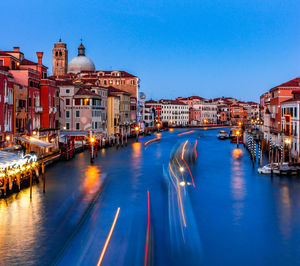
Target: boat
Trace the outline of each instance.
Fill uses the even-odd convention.
[[[218,139],[224,140],[225,139],[229,138],[229,136],[227,132],[223,130],[221,130],[217,135]]]
[[[280,163],[278,164],[279,163],[268,164],[262,167],[258,168],[258,173],[261,174],[271,174],[272,168],[274,174],[279,174],[283,171],[287,171],[292,170],[288,163],[287,162],[283,162],[285,163],[282,163],[282,167]]]

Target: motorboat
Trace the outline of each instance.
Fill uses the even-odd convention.
[[[278,165],[278,163],[268,164],[262,167],[258,168],[258,173],[261,174],[271,174],[272,168],[274,174],[279,174],[281,170],[282,171],[286,171],[290,169],[289,164],[286,162],[282,163],[282,167],[280,162]]]
[[[224,140],[225,139],[229,138],[229,136],[227,132],[223,130],[221,130],[217,135],[218,139]]]

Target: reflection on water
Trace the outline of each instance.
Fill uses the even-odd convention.
[[[102,149],[94,164],[90,165],[89,152],[78,154],[73,160],[59,163],[47,169],[46,195],[42,193],[42,184],[34,185],[32,202],[29,196],[29,189],[25,189],[9,198],[0,200],[0,265],[26,265],[51,264],[61,253],[63,265],[96,265],[102,247],[109,231],[116,208],[120,206],[122,210],[102,265],[142,265],[144,257],[147,227],[147,205],[146,190],[151,194],[150,214],[151,232],[149,240],[153,265],[300,265],[300,183],[298,178],[292,179],[257,175],[258,164],[252,165],[248,152],[241,145],[239,149],[228,141],[219,141],[216,136],[219,130],[196,130],[183,136],[176,135],[188,131],[184,129],[172,129],[161,134],[161,141],[150,144],[146,149],[143,144],[149,137],[142,138],[126,147],[115,149]],[[179,140],[194,143],[197,139],[197,163],[189,165],[197,186],[174,186],[182,191],[184,212],[187,232],[184,236],[185,244],[178,240],[181,235],[172,233],[170,229],[178,219],[169,219],[182,210],[175,193],[173,204],[169,204],[171,194],[164,176],[162,164],[169,162],[171,153]],[[174,255],[173,250],[181,251]],[[189,175],[186,170],[182,175]]]
[[[98,189],[100,185],[101,181],[101,174],[97,166],[94,166],[90,165],[85,172],[85,176],[83,184],[85,194],[86,193],[91,194],[91,193],[94,194]]]

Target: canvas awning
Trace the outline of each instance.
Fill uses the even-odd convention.
[[[53,144],[48,142],[32,137],[19,137],[16,139],[23,141],[32,145],[33,145],[43,148],[50,148],[56,146]]]

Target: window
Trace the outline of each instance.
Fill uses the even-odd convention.
[[[75,99],[75,105],[79,106],[80,104],[81,106],[81,99],[77,98],[79,99]]]
[[[66,123],[66,129],[70,129],[70,123]]]
[[[4,60],[2,59],[0,59],[0,66],[4,66]]]
[[[70,111],[66,111],[66,118],[70,118]]]
[[[76,110],[75,117],[78,118],[80,117],[80,111],[78,110]]]
[[[70,93],[70,89],[66,89],[66,93]]]
[[[62,56],[62,52],[60,50],[59,55],[60,56]]]
[[[66,99],[66,105],[68,105],[69,107],[70,103],[70,99]]]
[[[83,102],[83,105],[90,105],[90,99],[89,98],[85,98]]]
[[[28,106],[31,107],[32,99],[33,98],[28,98]]]
[[[80,128],[80,123],[76,123],[76,130],[79,130]]]

